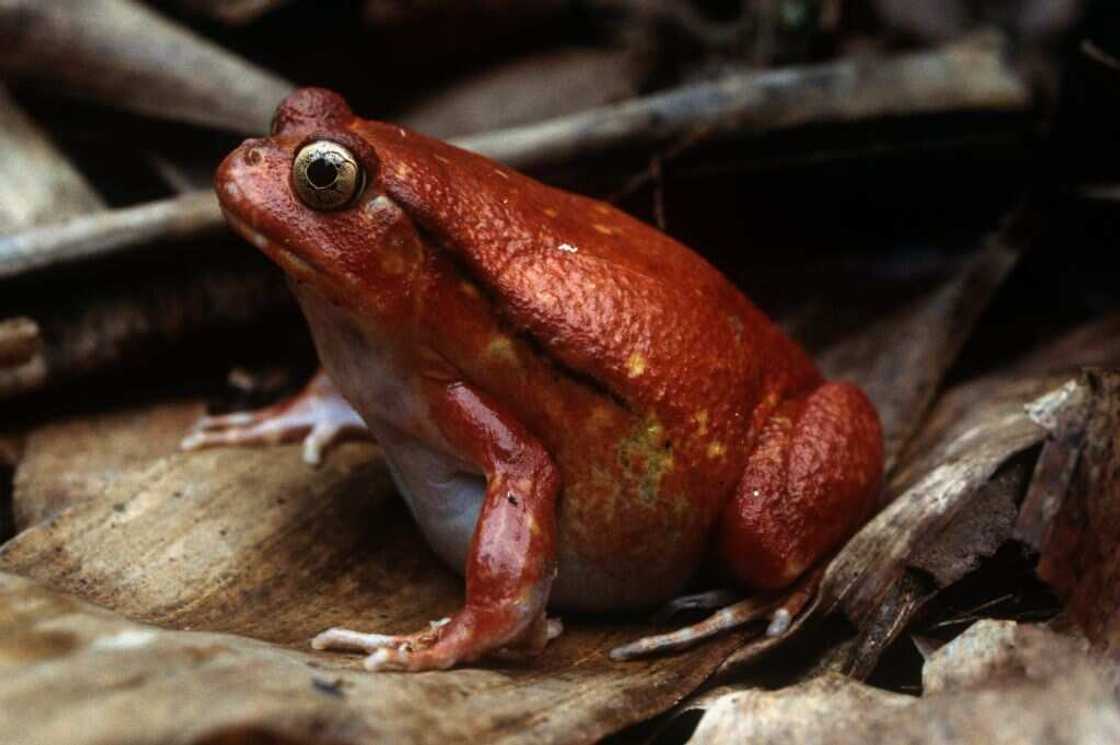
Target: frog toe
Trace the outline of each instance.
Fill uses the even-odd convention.
[[[383,649],[398,649],[404,651],[430,646],[436,639],[441,628],[450,622],[449,617],[430,622],[428,630],[409,635],[391,635],[361,632],[341,627],[333,627],[318,634],[309,642],[313,649],[321,651],[338,651],[361,652],[371,654]]]
[[[767,620],[765,636],[769,638],[783,637],[793,629],[794,622],[817,595],[826,564],[822,563],[807,573],[791,587],[776,593],[762,593],[726,606],[700,622],[668,633],[646,637],[611,650],[609,656],[615,660],[629,660],[653,654],[673,652],[692,646],[704,640],[758,620]],[[693,598],[709,603],[726,596],[727,591],[718,590],[684,598],[674,602],[686,603],[689,608],[701,607]]]
[[[754,596],[720,609],[707,618],[697,623],[664,634],[652,635],[612,649],[609,654],[611,660],[624,661],[655,654],[678,651],[695,645],[704,640],[768,616],[780,602],[774,598],[766,596]]]
[[[334,422],[317,422],[303,440],[303,460],[310,465],[317,466],[321,464],[326,450],[336,444],[346,439],[349,433],[345,425]]]
[[[283,420],[270,417],[269,409],[256,412],[239,412],[227,415],[202,417],[180,442],[180,449],[188,451],[217,447],[263,444],[274,444],[301,435],[303,431],[293,432],[287,429]]]
[[[322,632],[314,637],[310,642],[312,648],[319,651],[343,651],[371,653],[388,646],[395,646],[404,643],[402,637],[391,635],[358,632],[350,629],[334,627]]]
[[[180,443],[182,450],[196,450],[205,448],[254,445],[266,445],[303,440],[303,460],[312,465],[320,464],[327,449],[340,441],[348,439],[368,439],[370,435],[362,419],[343,397],[324,373],[320,372],[308,384],[303,391],[291,398],[268,407],[254,411],[202,417]]]

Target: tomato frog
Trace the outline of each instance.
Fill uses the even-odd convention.
[[[310,88],[296,91],[278,107],[270,137],[245,141],[220,164],[214,185],[228,223],[283,269],[309,325],[323,369],[297,398],[258,412],[205,418],[183,443],[188,448],[305,438],[305,457],[312,461],[339,435],[367,431],[380,445],[397,485],[431,548],[465,579],[465,605],[449,619],[405,636],[332,628],[311,641],[315,648],[364,652],[368,669],[442,670],[507,648],[539,652],[561,628],[545,611],[611,612],[652,607],[675,598],[702,566],[713,566],[756,595],[796,586],[864,522],[877,503],[883,465],[882,437],[876,410],[858,387],[824,380],[809,357],[706,260],[676,240],[603,202],[544,185],[494,161],[395,125],[360,118],[332,91]],[[689,629],[615,649],[615,659],[668,649],[758,617],[758,603],[746,600]],[[794,591],[766,607],[773,631],[781,631],[802,605]]]

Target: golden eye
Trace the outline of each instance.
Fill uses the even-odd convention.
[[[325,140],[310,143],[299,150],[293,163],[292,182],[296,193],[302,202],[313,209],[325,211],[339,209],[353,202],[364,188],[365,178],[363,170],[351,152],[339,144]]]

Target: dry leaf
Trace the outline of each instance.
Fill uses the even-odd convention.
[[[1049,389],[1034,405],[1039,409],[1058,409],[1069,402],[1077,386],[1063,387],[1059,379],[1043,377],[1017,381],[983,380],[955,389],[942,397],[892,478],[887,492],[899,495],[845,546],[829,566],[822,584],[823,609],[839,606],[860,630],[861,642],[852,653],[847,669],[861,677],[870,673],[884,648],[900,634],[930,594],[937,590],[909,568],[929,570],[945,587],[971,569],[980,557],[990,554],[1011,535],[1014,522],[1011,506],[1017,501],[1024,474],[1011,473],[988,484],[999,468],[1017,454],[1042,442],[1046,432],[1029,417],[1025,405]]]
[[[1120,710],[1105,674],[1080,651],[1075,641],[1037,628],[980,622],[938,652],[927,662],[925,678],[934,690],[920,699],[889,693],[832,673],[780,691],[748,690],[729,692],[709,701],[707,711],[689,742],[694,745],[821,743],[836,745],[876,742],[902,742],[914,745],[1099,745],[1120,741]]]
[[[375,446],[353,444],[336,449],[320,469],[306,467],[295,447],[220,450],[174,455],[122,469],[115,479],[85,478],[72,489],[73,506],[24,531],[0,549],[0,568],[81,597],[132,619],[171,628],[235,634],[218,644],[211,634],[162,636],[175,649],[164,659],[160,644],[117,665],[100,665],[82,649],[53,661],[23,660],[0,684],[0,710],[24,710],[25,731],[50,742],[63,721],[81,721],[83,725],[63,739],[68,743],[164,743],[175,732],[193,732],[188,743],[234,726],[276,733],[303,743],[311,727],[342,742],[370,742],[371,733],[395,742],[444,742],[452,739],[509,742],[587,742],[665,710],[698,687],[743,638],[733,634],[684,654],[631,663],[612,663],[606,651],[649,630],[643,619],[566,618],[566,631],[537,659],[429,674],[373,674],[362,671],[358,656],[311,652],[307,639],[327,626],[340,625],[386,632],[410,631],[455,609],[462,601],[462,580],[442,566],[428,548],[395,493]],[[4,637],[25,633],[28,619],[8,614]],[[313,684],[310,663],[327,683]],[[127,430],[130,420],[119,416],[112,424]],[[23,483],[24,493],[33,497],[35,484]],[[13,605],[35,605],[16,594]],[[128,710],[142,711],[142,720],[122,714]],[[341,678],[341,697],[331,692]]]
[[[932,654],[923,666],[922,675],[923,691],[926,695],[948,690],[989,687],[994,684],[1021,679],[1040,681],[1066,674],[1087,662],[1087,644],[1082,640],[1058,634],[1041,627],[1012,621],[987,619],[976,622],[954,639]]]
[[[526,670],[471,670],[421,675],[371,675],[340,658],[272,645],[235,635],[167,630],[136,623],[13,575],[0,573],[0,742],[13,745],[116,745],[184,743],[249,742],[352,745],[374,742],[588,742],[604,734],[616,719],[651,713],[650,704],[693,676],[675,677],[665,666],[636,675],[621,665],[606,673],[591,662],[543,675]]]
[[[26,528],[78,501],[101,493],[106,486],[130,470],[147,464],[158,457],[176,452],[183,434],[206,410],[200,401],[184,401],[154,406],[138,406],[101,414],[77,416],[49,423],[31,431],[25,440],[24,456],[15,473],[13,489],[13,513],[17,529]]]
[[[1120,435],[1120,372],[1089,371],[1084,378],[1087,395],[1081,427],[1082,437],[1059,437],[1054,440],[1055,461],[1061,465],[1077,463],[1075,467],[1053,467],[1043,475],[1056,479],[1059,487],[1038,491],[1064,495],[1053,521],[1042,532],[1042,553],[1038,570],[1040,576],[1064,597],[1069,614],[1098,648],[1115,658],[1120,658]],[[1069,429],[1060,422],[1050,422],[1059,435]],[[1040,513],[1054,512],[1053,508],[1041,508]]]

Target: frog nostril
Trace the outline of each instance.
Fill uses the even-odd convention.
[[[248,165],[255,166],[260,164],[263,158],[263,156],[257,148],[250,148],[245,155],[245,161]]]

